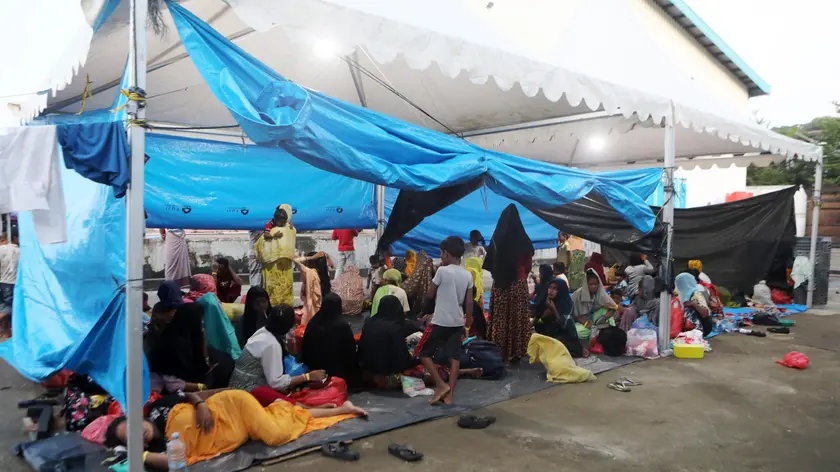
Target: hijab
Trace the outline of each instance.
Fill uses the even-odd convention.
[[[483,267],[485,269],[491,272],[495,286],[506,288],[519,278],[520,267],[530,260],[534,254],[534,247],[524,228],[517,208],[514,204],[510,204],[503,211],[495,228]]]
[[[574,292],[572,298],[577,316],[583,316],[588,315],[595,310],[602,308],[613,309],[617,308],[616,304],[607,293],[597,273],[591,269],[586,270],[586,277],[584,285]],[[594,294],[589,293],[588,281],[591,276],[598,282],[598,286]]]
[[[401,303],[398,298],[391,294],[382,298],[377,316],[369,319],[364,325],[358,347],[359,363],[362,369],[374,375],[387,375],[400,373],[411,366],[412,359],[405,342],[404,333],[405,317]]]
[[[699,260],[689,260],[687,266],[688,264],[688,269],[695,269],[699,272],[703,273],[703,265],[701,261]]]
[[[586,270],[590,269],[594,270],[599,277],[602,284],[606,285],[607,279],[605,274],[604,269],[603,259],[601,254],[597,252],[593,252],[590,257],[588,262],[583,266]]]
[[[675,279],[675,283],[680,303],[683,304],[689,300],[690,300],[694,293],[699,289],[694,275],[687,272],[684,272],[677,275]]]
[[[659,294],[655,292],[655,280],[651,275],[646,275],[639,281],[636,298],[633,301],[631,306],[635,308],[638,316],[642,316],[647,315],[649,320],[655,325],[658,325],[659,313]]]
[[[244,310],[241,320],[241,330],[239,338],[239,343],[242,348],[249,338],[259,329],[265,326],[268,316],[272,309],[270,302],[270,298],[266,290],[259,286],[252,286],[246,294]],[[256,308],[256,304],[259,299],[264,299],[267,303],[267,310],[263,313],[258,312]]]
[[[275,213],[271,221],[273,227],[277,227],[276,220],[278,213],[281,211],[285,212],[286,216],[286,222],[283,226],[287,225],[292,226],[291,223],[293,212],[292,207],[288,204],[281,204],[275,209]]]
[[[203,382],[208,372],[208,366],[206,360],[207,351],[203,328],[203,320],[204,308],[198,303],[187,303],[179,306],[174,317],[164,330],[151,350],[148,360],[150,371],[162,375],[171,375],[188,382]]]
[[[402,273],[406,272],[407,267],[407,263],[404,257],[394,257],[392,260],[392,267],[399,272]]]
[[[567,349],[572,357],[581,357],[583,353],[582,348],[577,333],[574,316],[574,305],[572,301],[567,283],[562,278],[557,278],[546,283],[546,292],[549,284],[556,286],[556,295],[553,301],[555,307],[558,315],[558,319],[547,321],[541,320],[535,324],[535,330],[540,334],[551,337],[560,341]],[[541,317],[544,313],[549,301],[546,297],[541,305],[538,305],[536,316]]]
[[[166,309],[174,308],[184,303],[184,299],[179,286],[175,281],[166,281],[161,283],[157,292],[160,306]]]
[[[415,251],[409,249],[405,251],[405,256],[406,268],[405,270],[406,276],[411,276],[416,265],[417,256]]]
[[[545,303],[549,284],[553,281],[553,270],[550,264],[541,264],[539,267],[539,282],[535,287],[534,305],[538,307]]]
[[[331,292],[323,298],[321,308],[309,322],[306,326],[303,343],[303,363],[312,370],[323,369],[330,375],[341,377],[351,386],[360,386],[361,378],[358,368],[356,346],[353,332],[349,324],[341,319],[342,309],[342,300],[337,294]]]
[[[190,277],[190,290],[185,298],[195,301],[208,293],[213,293],[215,296],[217,292],[216,287],[216,282],[212,275],[206,274],[198,274]]]
[[[216,295],[212,293],[208,293],[197,299],[195,303],[203,306],[204,310],[203,314],[205,337],[207,345],[217,350],[228,354],[233,360],[237,360],[241,354],[241,350],[234,326],[223,310],[220,302]]]

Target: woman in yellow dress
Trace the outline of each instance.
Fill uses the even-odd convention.
[[[289,204],[281,204],[275,211],[273,219],[266,224],[261,248],[255,247],[263,262],[263,285],[269,294],[271,306],[276,306],[280,304],[294,305],[294,293],[293,262],[295,257],[296,237],[296,230],[291,221],[292,209]]]

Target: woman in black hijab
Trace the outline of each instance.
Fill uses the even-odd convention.
[[[578,338],[575,326],[574,307],[569,292],[569,288],[564,280],[558,278],[549,282],[545,298],[542,303],[536,306],[534,325],[536,333],[554,338],[563,343],[573,357],[582,357],[584,353]]]
[[[380,299],[378,315],[371,318],[364,325],[358,347],[359,362],[363,376],[367,384],[375,388],[388,388],[396,385],[394,377],[413,365],[413,360],[405,343],[405,328],[406,320],[400,300],[391,294]]]
[[[329,293],[323,298],[321,308],[308,323],[304,334],[302,351],[304,364],[312,370],[325,370],[328,375],[340,377],[345,380],[350,388],[361,387],[361,377],[357,360],[356,346],[352,329],[348,323],[341,318],[342,310],[341,299],[336,293]]]
[[[545,303],[549,285],[553,280],[553,270],[551,266],[547,264],[541,264],[539,267],[539,281],[536,283],[533,298],[534,306],[540,307],[539,306]]]
[[[245,298],[245,304],[243,314],[240,319],[239,327],[237,335],[240,347],[243,347],[247,341],[256,331],[265,326],[268,315],[271,311],[270,298],[267,291],[263,288],[259,286],[252,286],[248,291]]]
[[[531,332],[528,304],[529,295],[527,277],[531,270],[534,247],[523,226],[515,204],[510,204],[502,213],[495,229],[483,268],[491,272],[493,279],[493,286],[491,292],[489,331],[489,339],[500,346],[504,361],[515,363],[526,354]]]

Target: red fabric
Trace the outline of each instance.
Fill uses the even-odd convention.
[[[590,342],[590,346],[589,349],[590,353],[603,354],[604,354],[603,346],[600,343],[596,338],[592,338]]]
[[[417,345],[415,349],[414,356],[419,357],[424,345],[432,330],[432,325],[430,322],[426,327],[420,340]]]
[[[263,386],[252,389],[250,392],[264,408],[278,400],[282,400],[290,403],[294,405],[298,404],[295,400],[288,396],[280,393],[273,389],[267,386]]]
[[[355,334],[354,337],[355,342],[358,343],[361,337],[361,333],[362,335],[361,331],[360,333]]]
[[[776,360],[775,362],[779,364],[787,367],[799,369],[803,369],[807,368],[810,362],[809,358],[805,354],[796,351],[792,351],[784,356],[783,360]]]
[[[103,445],[105,440],[105,435],[108,428],[111,423],[112,422],[121,415],[111,415],[109,414],[95,419],[91,423],[86,426],[82,432],[82,437],[87,440],[96,444]],[[117,402],[113,402],[113,404],[117,404]]]
[[[270,232],[273,227],[274,227],[273,218],[272,220],[268,220],[270,221],[265,225],[264,230],[266,232]]]
[[[787,294],[783,291],[775,288],[771,290],[771,298],[774,304],[791,304],[792,300],[791,296]]]
[[[599,263],[587,262],[584,267],[585,271],[587,271],[590,269],[594,270],[599,277],[603,285],[608,286],[605,273],[603,265]]]
[[[67,382],[72,373],[71,371],[64,369],[40,384],[44,387],[48,389],[53,388],[62,388],[66,387]]]
[[[347,401],[348,395],[346,382],[342,378],[336,377],[331,377],[325,386],[319,388],[307,387],[293,393],[291,397],[298,402],[311,407],[330,405],[340,406]]]
[[[709,307],[713,314],[723,314],[723,306],[720,295],[715,285],[701,280],[702,281],[697,282],[702,286],[708,290],[711,298],[709,301]]]
[[[359,233],[358,231],[350,229],[343,229],[341,230],[333,230],[331,240],[338,240],[338,252],[354,251],[354,239]]]
[[[215,278],[209,274],[195,274],[190,281],[190,290],[184,298],[187,300],[195,301],[207,293],[212,293],[218,297],[216,282]]]
[[[517,266],[517,280],[526,280],[532,268],[533,262],[533,253],[525,253],[521,258]]]
[[[121,406],[118,401],[114,401],[110,404],[107,415],[124,416],[125,414]],[[148,406],[163,396],[158,391],[152,391],[146,403],[145,402],[143,413],[144,417],[148,415]]]
[[[671,301],[670,338],[673,339],[677,337],[685,328],[684,311],[682,305],[679,300],[678,297],[674,296]]]

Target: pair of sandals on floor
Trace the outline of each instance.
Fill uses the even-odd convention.
[[[640,386],[644,383],[637,381],[635,381],[627,377],[621,377],[618,381],[614,382],[608,384],[607,387],[620,392],[630,392],[632,387]]]

